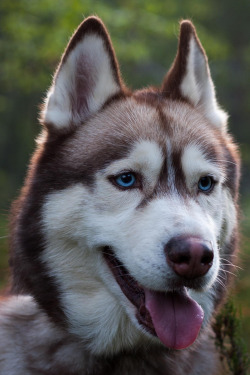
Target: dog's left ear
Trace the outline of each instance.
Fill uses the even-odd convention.
[[[118,65],[108,32],[100,19],[96,17],[90,17],[81,23],[69,42],[53,79],[52,85],[47,95],[41,114],[40,122],[47,127],[50,131],[64,133],[77,126],[85,122],[88,118],[99,110],[107,100],[124,92],[124,86],[121,79]]]
[[[164,96],[176,100],[186,100],[193,105],[201,110],[211,123],[221,129],[225,129],[227,121],[227,114],[219,108],[216,99],[214,86],[211,77],[206,54],[197,36],[195,28],[190,21],[182,21],[181,23],[178,50],[175,60],[170,70],[164,80],[162,89]]]

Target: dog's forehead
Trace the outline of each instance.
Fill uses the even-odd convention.
[[[86,127],[84,124],[77,135],[80,141],[88,136],[90,141],[93,137],[96,143],[106,141],[117,140],[121,139],[125,143],[133,142],[139,139],[144,139],[153,140],[163,146],[165,146],[167,140],[171,139],[173,147],[185,146],[196,139],[201,141],[205,138],[207,143],[214,143],[214,139],[209,142],[211,135],[214,135],[214,130],[204,117],[196,110],[186,103],[168,100],[154,101],[154,102],[139,100],[136,96],[126,100],[116,101],[99,113],[91,120],[88,123]]]
[[[134,145],[141,141],[148,141],[158,145],[160,151],[165,158],[169,155],[169,149],[171,146],[171,153],[176,155],[180,158],[187,146],[194,143],[200,145],[198,150],[202,149],[201,156],[207,155],[214,157],[218,143],[218,137],[215,136],[214,130],[203,116],[189,105],[185,103],[168,100],[158,100],[150,101],[135,97],[131,97],[126,99],[116,101],[110,104],[101,111],[86,123],[81,126],[69,140],[68,145],[71,155],[70,161],[77,164],[83,161],[91,166],[92,170],[100,169],[114,161],[128,156],[130,152],[134,149]],[[148,148],[150,158],[150,152],[156,148]]]

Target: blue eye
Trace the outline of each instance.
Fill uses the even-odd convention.
[[[198,189],[203,192],[207,192],[211,191],[214,185],[214,179],[210,176],[203,176],[205,177],[201,177],[198,183]]]
[[[116,184],[124,188],[130,188],[134,186],[136,182],[136,178],[134,174],[130,172],[126,173],[123,173],[115,178],[115,180]]]

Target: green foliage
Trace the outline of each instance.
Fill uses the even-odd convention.
[[[216,337],[215,343],[219,351],[221,360],[223,363],[225,370],[228,374],[239,375],[247,375],[247,371],[249,367],[249,358],[245,344],[242,338],[242,328],[241,321],[238,317],[237,310],[232,300],[228,300],[228,301],[218,315],[214,324],[213,327]]]

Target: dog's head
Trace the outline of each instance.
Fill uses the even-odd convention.
[[[238,184],[238,153],[226,130],[227,115],[218,107],[205,53],[198,39],[193,25],[188,21],[182,21],[177,56],[160,89],[146,89],[132,93],[123,84],[114,52],[107,31],[99,19],[91,16],[81,24],[70,41],[63,56],[46,99],[41,116],[45,130],[31,165],[30,172],[17,209],[12,260],[15,288],[32,293],[41,306],[55,319],[66,325],[70,331],[78,335],[95,353],[109,353],[148,341],[161,342],[169,348],[180,349],[187,347],[195,341],[202,325],[206,326],[227,282],[227,271],[236,246],[237,216],[236,207]]]

